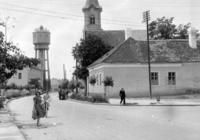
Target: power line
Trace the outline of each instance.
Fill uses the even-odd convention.
[[[23,6],[17,4],[13,4],[4,2],[0,2],[1,4],[14,7],[15,8],[4,7],[0,6],[3,10],[4,9],[12,11],[15,11],[28,14],[40,15],[41,17],[41,15],[50,17],[55,18],[66,19],[70,20],[69,19],[83,20],[83,16],[78,15],[70,13],[61,12],[48,10],[45,10],[31,7]],[[123,20],[122,22],[122,20],[114,19],[102,18],[102,22],[107,24],[118,25],[131,27],[135,26],[142,27],[142,24],[138,24],[138,23],[133,24],[133,22],[126,20],[128,21]],[[17,8],[19,9],[16,9]]]
[[[30,7],[26,6],[23,6],[15,4],[8,3],[2,2],[0,2],[2,4],[10,6],[14,6],[16,9],[16,7],[30,10],[34,10],[37,11],[50,13],[55,14],[68,15],[78,17],[82,17],[82,16],[69,13],[59,12],[55,11],[45,10],[37,8]]]
[[[50,13],[56,15],[60,15],[58,16],[62,15],[76,17],[83,18],[83,16],[73,14],[69,13],[60,12],[47,10],[44,10],[36,8],[29,7],[25,6],[21,6],[16,4],[12,4],[3,2],[0,2],[1,3],[6,5],[13,6],[20,8],[31,10],[34,10],[35,13],[36,11],[39,12]],[[126,25],[130,26],[135,26],[139,25],[140,26],[138,23],[137,25],[135,24],[133,25],[132,22],[128,21],[124,21],[116,19],[110,19],[102,18],[103,21],[108,21],[110,25],[111,22],[120,25],[121,23],[126,22]]]
[[[21,9],[7,8],[0,6],[0,8],[12,11],[19,12],[27,14],[30,14],[37,15],[42,16],[40,15],[54,18],[61,18],[59,19],[70,20],[68,19],[75,20],[81,20],[82,22],[83,18],[84,17],[77,16],[79,17],[71,16],[62,16],[49,14],[38,12],[40,11],[29,11]],[[104,23],[113,25],[117,25],[121,26],[119,25],[124,26],[131,27],[135,26],[133,27],[137,26],[139,27],[140,25],[140,27],[143,25],[136,24],[138,25],[134,24],[126,24],[128,23],[124,24],[115,22],[112,22],[111,20],[109,21],[102,22]]]

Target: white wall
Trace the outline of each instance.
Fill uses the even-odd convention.
[[[153,95],[163,95],[178,94],[182,94],[184,93],[186,89],[200,89],[200,63],[185,63],[183,64],[153,64],[152,67],[152,72],[158,72],[159,74],[159,85],[152,86],[152,91]],[[104,67],[100,67],[96,69],[90,71],[90,74],[94,74],[100,72],[100,71],[104,73],[104,77],[107,76],[112,76],[112,77],[114,81],[114,86],[109,88],[107,91],[107,95],[110,97],[119,97],[119,89],[124,88],[128,97],[149,96],[149,88],[148,69],[147,65],[122,65],[124,64],[118,65],[113,65],[115,64],[111,65],[104,65]],[[168,72],[176,72],[176,85],[168,85]],[[94,89],[91,89],[94,87],[90,87],[89,91],[93,90],[94,93],[103,94],[104,89],[103,86],[99,86],[95,85]]]

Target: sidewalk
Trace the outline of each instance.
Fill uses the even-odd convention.
[[[156,99],[150,99],[144,98],[146,99],[132,98],[128,98],[130,99],[126,99],[126,105],[131,106],[135,106],[133,105],[138,106],[200,106],[200,99],[196,100],[197,99],[162,99],[158,102],[157,103]],[[113,105],[119,105],[120,103],[120,99],[111,98],[110,100],[109,98],[109,103]]]
[[[13,122],[12,118],[9,113],[6,109],[0,109],[0,140],[25,140],[24,136],[22,135],[20,131],[17,127]]]

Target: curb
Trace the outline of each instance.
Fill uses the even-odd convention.
[[[125,105],[116,104],[106,103],[93,103],[85,101],[83,101],[72,99],[68,99],[68,101],[69,101],[85,104],[91,105],[95,105],[110,106],[124,106],[129,107],[133,106],[131,107],[141,106],[141,107],[145,106],[149,107],[147,106],[151,107],[162,106],[175,106],[179,107],[184,106],[182,107],[187,106],[192,106],[190,107],[196,106],[200,106],[200,104],[196,103],[198,104],[193,103],[195,104],[190,103],[192,104],[181,103],[183,104],[166,104],[168,103],[164,104],[155,102],[152,102],[148,104],[141,104],[136,102],[134,103],[128,103]]]

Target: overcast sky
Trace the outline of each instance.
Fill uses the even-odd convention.
[[[12,17],[8,21],[8,40],[12,41],[19,46],[26,56],[34,57],[34,46],[32,42],[32,32],[41,25],[45,27],[51,32],[50,57],[50,65],[51,77],[58,78],[63,78],[63,64],[65,64],[67,72],[67,77],[70,78],[74,68],[75,62],[72,55],[72,47],[79,41],[82,36],[82,32],[84,24],[82,8],[87,0],[0,0],[0,18],[3,19],[8,16]],[[139,29],[146,29],[142,21],[142,12],[146,10],[151,10],[151,19],[153,20],[159,17],[165,16],[168,17],[175,17],[175,24],[184,24],[191,22],[195,28],[200,29],[200,0],[98,0],[103,9],[102,16],[102,28],[106,30],[112,30],[121,29],[125,30],[126,28]],[[3,32],[2,26],[0,28]]]

